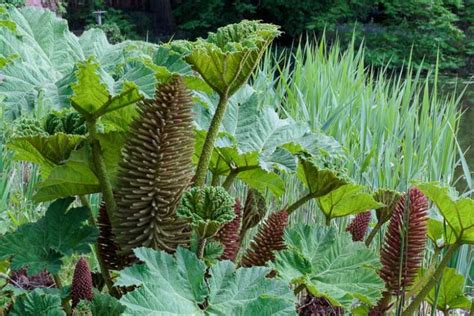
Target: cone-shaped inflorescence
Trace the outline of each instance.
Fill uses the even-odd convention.
[[[284,236],[284,230],[288,223],[288,214],[285,209],[280,211],[273,213],[268,217],[266,221],[261,224],[256,235],[252,241],[244,256],[242,257],[240,265],[244,267],[259,266],[263,266],[268,262],[274,260],[274,252],[276,251],[285,249]]]
[[[72,306],[73,308],[82,300],[87,300],[89,301],[93,299],[93,289],[91,272],[88,265],[87,261],[82,257],[77,263],[75,268],[72,282],[71,291]]]
[[[261,220],[265,217],[267,210],[265,199],[260,192],[255,189],[249,188],[244,206],[242,218],[242,224],[239,243],[241,243],[246,234],[248,230],[259,224]]]
[[[403,196],[400,200],[392,214],[387,231],[384,238],[384,243],[381,252],[381,261],[383,265],[380,275],[386,284],[386,288],[394,294],[398,294],[405,288],[413,284],[417,271],[420,267],[427,238],[427,223],[428,219],[427,215],[428,203],[426,197],[416,188],[411,188],[406,196]]]
[[[368,211],[366,212],[360,213],[355,216],[355,217],[347,227],[346,230],[351,233],[353,241],[363,241],[364,237],[367,232],[371,218],[371,213],[372,212]]]
[[[131,254],[121,254],[120,247],[115,241],[115,236],[112,230],[112,226],[109,218],[107,213],[105,203],[102,204],[99,210],[98,220],[99,236],[97,240],[99,257],[100,256],[108,269],[120,270],[130,265],[134,262],[136,258]]]
[[[303,316],[339,316],[344,314],[342,308],[332,306],[329,301],[322,297],[316,297],[310,294],[306,294],[298,305],[297,308],[298,315]]]
[[[118,179],[118,188],[116,192],[116,199],[118,208],[114,222],[114,232],[117,238],[117,242],[124,253],[130,253],[133,248],[143,246],[173,252],[178,245],[183,245],[189,243],[190,233],[187,220],[176,216],[176,208],[183,192],[188,186],[192,177],[192,158],[194,147],[193,119],[191,110],[193,103],[190,93],[179,78],[175,77],[168,83],[160,85],[157,91],[155,100],[139,102],[139,116],[131,125],[128,137],[123,149]]]
[[[221,257],[221,260],[230,260],[234,261],[238,253],[240,245],[239,244],[239,237],[241,221],[242,209],[241,202],[237,198],[234,207],[235,217],[232,221],[224,225],[218,232],[214,238],[222,244],[224,251]]]

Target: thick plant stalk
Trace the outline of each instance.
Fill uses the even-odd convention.
[[[384,223],[378,220],[375,226],[371,231],[365,241],[366,246],[369,246],[377,234],[380,230]]]
[[[87,300],[91,301],[93,297],[93,289],[91,272],[87,262],[82,256],[77,263],[74,272],[71,288],[71,295],[72,305],[73,309],[81,300]]]
[[[259,266],[265,266],[267,262],[275,260],[274,252],[276,251],[285,249],[284,236],[284,230],[288,223],[288,214],[286,210],[282,210],[271,214],[264,223],[260,226],[258,231],[242,259],[241,260],[240,265],[244,267]]]
[[[380,272],[381,278],[385,281],[387,290],[398,296],[403,290],[412,284],[422,261],[427,238],[426,234],[428,217],[427,216],[428,202],[425,196],[416,188],[411,188],[407,194],[408,202],[405,197],[401,198],[391,217],[388,229],[385,235],[384,242],[381,252],[381,261],[383,266]]]
[[[309,201],[315,197],[315,195],[311,193],[308,194],[302,197],[289,206],[288,205],[287,210],[288,214],[290,214]]]
[[[111,294],[117,294],[113,286],[113,282],[111,278],[109,269],[103,259],[100,253],[100,234],[97,241],[94,245],[94,251],[96,254],[97,261],[98,261],[101,274],[108,289]],[[86,207],[90,210],[91,214],[88,220],[89,225],[96,227],[97,224],[92,214],[92,210],[89,202],[85,196],[81,195],[80,198],[81,204]],[[105,215],[108,220],[108,215],[106,214]],[[99,225],[99,232],[100,230],[100,223]],[[102,211],[106,212],[106,210]]]
[[[155,100],[138,102],[139,115],[130,126],[129,134],[122,151],[122,160],[119,166],[118,181],[116,196],[118,207],[115,216],[117,223],[112,221],[117,244],[120,245],[123,255],[130,254],[134,248],[143,246],[173,252],[177,246],[190,244],[190,231],[187,219],[177,217],[176,212],[177,205],[181,198],[183,192],[190,184],[193,170],[192,157],[194,150],[194,137],[192,108],[193,104],[190,92],[180,78],[175,77],[168,83],[160,85],[157,91]]]
[[[236,215],[234,219],[230,222],[224,225],[215,236],[215,239],[219,241],[224,247],[224,251],[220,259],[223,260],[229,260],[234,261],[238,253],[240,244],[239,243],[239,235],[241,223],[242,213],[242,208],[240,200],[236,198],[236,202],[234,206],[234,211]]]
[[[196,170],[194,186],[202,187],[205,185],[207,173],[212,154],[214,148],[214,144],[218,135],[219,129],[224,116],[228,101],[228,97],[227,93],[223,93],[225,94],[220,95],[219,102],[216,109],[214,116],[212,120],[205,140]]]
[[[95,119],[91,121],[87,121],[88,137],[91,145],[92,153],[92,159],[96,175],[99,181],[99,183],[103,197],[107,205],[109,205],[108,209],[108,213],[109,217],[112,222],[114,221],[114,213],[117,208],[117,205],[114,196],[111,183],[108,176],[105,163],[103,156],[101,147],[99,141],[97,137],[97,122]]]
[[[364,237],[367,232],[371,218],[371,213],[372,212],[368,211],[366,212],[360,213],[355,216],[355,217],[347,227],[346,230],[351,233],[353,242],[354,241],[361,241],[365,238]]]
[[[433,274],[430,280],[416,296],[415,298],[405,310],[402,314],[402,316],[410,316],[415,314],[421,304],[434,286],[441,280],[444,269],[446,268],[453,254],[459,249],[460,243],[457,242],[451,245],[450,245],[443,258]]]
[[[69,315],[72,313],[71,304],[70,306],[69,301],[66,297],[65,299],[62,299],[62,306],[67,315]],[[63,288],[61,280],[58,274],[53,274],[53,278],[57,288],[60,289],[62,289]]]

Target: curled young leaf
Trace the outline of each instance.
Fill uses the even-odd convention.
[[[215,235],[220,228],[225,224],[233,220],[235,216],[233,209],[235,203],[235,199],[227,193],[227,191],[221,187],[207,187],[203,188],[195,187],[186,192],[183,196],[177,209],[177,216],[187,218],[191,221],[191,225],[195,228],[198,235],[202,238],[207,238]]]

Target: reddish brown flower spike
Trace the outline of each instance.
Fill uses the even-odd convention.
[[[121,251],[120,247],[115,241],[115,235],[113,232],[111,223],[107,213],[105,203],[102,204],[99,210],[98,220],[99,236],[97,240],[98,246],[98,252],[108,269],[120,270],[127,266],[131,265],[136,259],[133,254],[127,255],[123,255],[119,254]]]
[[[221,258],[223,260],[230,260],[234,261],[237,255],[239,248],[239,235],[241,223],[242,209],[241,203],[239,199],[236,199],[236,202],[234,206],[234,210],[236,215],[234,219],[230,222],[223,226],[216,235],[216,240],[220,241],[224,248],[223,256],[222,254]]]
[[[92,276],[87,262],[82,256],[81,259],[77,262],[74,273],[72,282],[71,291],[72,306],[73,308],[82,300],[92,300],[93,296]]]
[[[285,249],[284,237],[284,230],[288,223],[288,214],[285,209],[274,213],[273,212],[259,228],[257,233],[246,252],[241,261],[241,266],[247,267],[256,266],[264,266],[269,261],[274,261],[274,251],[282,250]]]
[[[411,188],[408,194],[410,200],[406,203],[406,196],[402,197],[398,203],[391,217],[387,232],[384,238],[384,242],[381,253],[381,259],[383,266],[379,274],[385,282],[387,289],[397,294],[405,288],[413,284],[414,279],[422,261],[427,238],[427,218],[428,201],[421,191],[416,188]]]
[[[347,231],[351,233],[353,241],[362,241],[368,229],[371,217],[371,213],[372,212],[368,211],[366,212],[360,213],[355,216],[355,217],[347,227],[346,230]]]

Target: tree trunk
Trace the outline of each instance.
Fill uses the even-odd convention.
[[[175,31],[175,25],[172,13],[171,4],[171,0],[151,0],[150,2],[151,10],[154,14],[154,18],[155,32],[158,35],[172,35]]]

